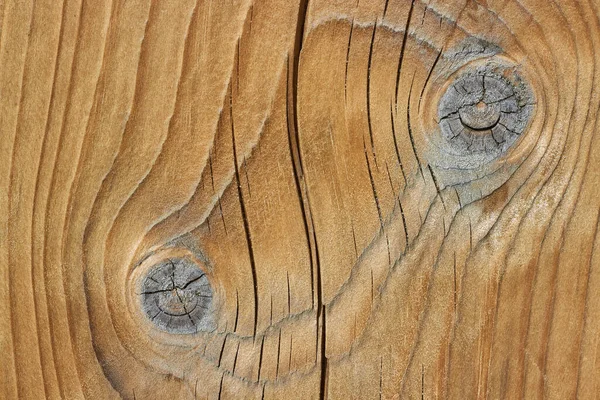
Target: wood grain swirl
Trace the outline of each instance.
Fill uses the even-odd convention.
[[[0,399],[318,398],[347,399],[597,398],[600,391],[600,126],[600,3],[596,0],[184,0],[178,1],[0,0]]]

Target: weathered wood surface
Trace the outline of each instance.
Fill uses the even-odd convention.
[[[154,0],[2,0],[0,11],[0,399],[206,398],[453,398],[593,399],[600,394],[600,242],[597,236],[600,205],[600,89],[600,3],[596,0]],[[486,86],[520,93],[519,104],[480,94]],[[457,81],[464,86],[470,75],[491,80],[472,80],[459,97],[448,94]],[[197,266],[205,278],[192,267],[152,274],[155,269],[186,262]],[[201,303],[211,311],[191,315],[198,296],[212,295]],[[208,292],[192,291],[209,281]],[[153,320],[157,307],[169,311]]]

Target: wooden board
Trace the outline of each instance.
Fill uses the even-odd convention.
[[[351,399],[599,398],[600,394],[600,115],[600,1],[594,0],[22,0],[1,0],[0,41],[0,399],[318,398]]]

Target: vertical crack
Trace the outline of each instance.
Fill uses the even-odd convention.
[[[395,151],[397,159],[402,175],[404,179],[404,185],[405,187],[407,183],[407,179],[403,164],[400,156],[395,129],[394,110],[393,111],[394,106],[390,104],[391,128]],[[400,189],[399,192],[400,194]]]
[[[420,111],[423,97],[428,84],[431,79],[433,72],[436,66],[439,61],[442,54],[443,49],[438,52],[438,53],[430,69],[427,77],[421,91],[418,104],[418,111]]]
[[[354,18],[353,18],[351,23],[348,41],[347,48],[346,59],[345,63],[344,94],[345,101],[347,102],[347,89],[348,73],[349,61],[351,45],[352,38],[354,25]]]
[[[281,353],[281,334],[282,332],[281,327],[279,330],[278,339],[276,363],[276,367],[275,380],[277,380],[279,376],[280,355]]]
[[[292,159],[294,180],[302,216],[306,242],[310,253],[309,258],[311,282],[311,290],[314,307],[315,291],[315,286],[313,258],[311,247],[311,234],[312,226],[308,226],[310,218],[305,205],[305,201],[308,202],[307,196],[303,190],[304,185],[302,164],[298,133],[297,106],[297,74],[299,51],[291,61],[288,57],[288,82],[286,88],[286,97],[288,104],[287,118],[289,151]],[[288,276],[288,315],[290,312],[290,302],[289,273]]]
[[[220,368],[224,351],[226,345],[227,339],[228,336],[226,334],[219,354],[218,364],[217,362],[217,368]]]
[[[424,179],[423,167],[422,166],[418,154],[415,143],[410,120],[410,107],[411,99],[413,88],[415,75],[413,75],[409,92],[407,103],[407,124],[409,137],[413,152],[420,171],[423,178]]]
[[[237,332],[237,328],[239,315],[239,293],[237,287],[236,289],[236,310],[235,314],[234,327],[233,332]]]
[[[377,28],[377,20],[372,33],[369,51],[368,62],[367,74],[366,97],[367,105],[366,109],[367,113],[368,128],[369,134],[370,139],[371,149],[373,156],[375,167],[378,169],[377,159],[375,149],[371,116],[371,75],[372,59],[373,51],[375,40],[375,36]]]
[[[263,359],[264,343],[265,339],[265,335],[262,336],[260,351],[259,356],[259,361],[257,378],[257,382],[260,382],[262,366]]]
[[[288,137],[294,169],[294,176],[303,216],[306,238],[310,253],[311,282],[313,307],[317,312],[317,351],[320,355],[320,376],[319,399],[326,399],[327,387],[327,367],[328,361],[326,355],[326,312],[322,297],[322,277],[317,239],[310,204],[309,194],[304,179],[303,164],[299,140],[298,109],[298,96],[299,66],[301,52],[304,38],[309,0],[300,0],[293,55],[291,62],[291,71],[288,71]],[[293,337],[290,337],[290,344],[289,363],[291,367]],[[288,302],[290,298],[288,293]]]
[[[319,399],[323,400],[327,398],[328,382],[328,360],[326,356],[326,309],[324,304],[321,307],[321,334],[320,332],[321,338],[320,348],[321,356],[321,369],[320,386]]]
[[[395,100],[396,112],[398,105],[398,100],[399,84],[402,66],[403,66],[403,61],[409,29],[414,7],[415,0],[412,0],[407,19],[407,22],[405,27],[403,40],[400,52],[396,80],[395,96]]]
[[[233,114],[233,101],[232,88],[230,85],[230,108],[229,106],[232,138],[233,156],[235,175],[237,183],[237,188],[245,233],[250,261],[254,292],[254,318],[253,335],[255,336],[257,331],[259,303],[258,302],[258,292],[257,275],[253,248],[249,225],[240,178],[237,156],[235,137],[235,130]],[[239,63],[239,59],[235,62]]]

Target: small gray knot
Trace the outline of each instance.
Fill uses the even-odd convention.
[[[141,283],[142,289],[140,294],[142,307],[145,314],[157,327],[166,332],[181,334],[195,333],[199,331],[210,331],[214,329],[213,314],[213,292],[207,277],[203,270],[193,262],[185,258],[165,260],[151,268]]]
[[[501,70],[486,65],[480,67],[473,71],[465,73],[450,84],[440,101],[438,109],[439,122],[443,137],[449,145],[451,152],[457,155],[484,154],[497,156],[505,152],[519,137],[525,130],[532,114],[533,106],[530,91],[516,73],[507,69]]]

